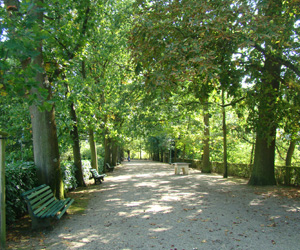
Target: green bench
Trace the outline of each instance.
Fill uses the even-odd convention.
[[[94,178],[95,184],[96,184],[98,180],[99,184],[103,183],[101,182],[104,181],[104,177],[107,175],[103,174],[99,174],[96,169],[90,169],[91,175],[92,173],[92,178]]]
[[[114,168],[114,166],[110,166],[110,164],[108,163],[106,163],[107,169],[109,172],[113,172]]]
[[[32,220],[32,228],[35,229],[42,228],[50,226],[51,219],[55,218],[60,219],[67,210],[70,205],[74,202],[74,199],[68,198],[64,200],[57,200],[54,196],[52,191],[50,187],[44,184],[23,193],[22,196],[25,200],[27,204],[29,214]]]

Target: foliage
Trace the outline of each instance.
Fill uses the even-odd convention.
[[[33,188],[37,185],[36,168],[33,162],[17,162],[11,163],[6,165],[5,171],[6,179],[6,220],[8,224],[14,222],[17,218],[21,216],[27,211],[27,207],[24,201],[21,197],[22,193]]]
[[[75,189],[77,186],[77,184],[75,176],[75,169],[74,162],[66,161],[62,161],[61,163],[61,167],[63,175],[64,188],[68,190],[71,189]]]
[[[19,161],[33,161],[33,152],[32,143],[31,136],[32,138],[31,129],[30,118],[28,106],[22,98],[5,96],[7,97],[1,97],[0,104],[0,129],[8,133],[9,135],[8,139],[6,142],[6,159],[8,162]]]
[[[63,175],[63,178],[65,190],[69,190],[76,189],[78,185],[75,176],[75,171],[76,171],[75,167],[74,162],[66,161],[62,161],[61,163],[61,167]],[[84,179],[87,180],[89,179],[91,175],[90,172],[91,165],[89,160],[82,160],[82,166]]]

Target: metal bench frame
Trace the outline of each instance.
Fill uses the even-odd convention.
[[[103,174],[99,174],[96,169],[90,169],[90,173],[91,172],[93,179],[94,177],[95,184],[96,184],[98,180],[99,184],[103,183],[101,182],[104,181],[104,177],[107,175]]]
[[[64,200],[57,200],[54,196],[52,191],[50,187],[44,184],[31,190],[25,192],[21,195],[25,200],[27,204],[29,214],[32,220],[32,228],[35,229],[42,228],[50,226],[51,219],[53,218],[60,219],[67,210],[70,205],[74,202],[74,199],[68,198]]]

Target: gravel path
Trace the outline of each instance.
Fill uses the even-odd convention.
[[[174,175],[173,169],[170,165],[146,161],[133,161],[117,167],[113,173],[99,188],[90,202],[85,214],[81,215],[73,215],[68,219],[60,220],[53,231],[49,232],[44,239],[44,244],[49,246],[45,249],[98,249],[102,250],[168,249],[186,250],[201,249],[296,249],[300,249],[300,199],[286,198],[273,191],[275,187],[261,187],[257,188],[246,185],[246,181],[232,178],[225,180],[220,176],[203,174],[196,170],[191,170],[189,175]]]

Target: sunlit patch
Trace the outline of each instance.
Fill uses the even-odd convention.
[[[134,207],[142,205],[142,204],[146,202],[138,201],[134,201],[132,202],[123,204],[126,206],[130,207]]]
[[[161,200],[164,201],[180,201],[181,199],[181,197],[173,196],[166,195],[162,197]]]
[[[262,205],[263,201],[259,199],[255,199],[251,201],[250,201],[249,205],[251,206],[255,206]]]
[[[146,212],[157,213],[161,212],[166,213],[170,213],[168,212],[172,211],[172,207],[170,206],[163,206],[158,204],[155,204],[153,205],[148,206],[147,210],[146,208]]]
[[[160,184],[152,182],[151,182],[142,182],[135,185],[137,187],[156,187]]]
[[[284,207],[288,210],[285,211],[290,212],[300,212],[300,207],[285,206],[282,207]]]
[[[69,246],[70,247],[71,245],[73,249],[77,248],[81,248],[85,246],[86,244],[87,243],[77,242],[71,242],[73,243],[68,242],[64,242],[64,244]]]
[[[167,231],[171,229],[171,227],[166,228],[168,227],[162,227],[160,228],[155,228],[149,229],[149,231],[156,232],[163,232]]]
[[[141,178],[146,177],[151,177],[151,175],[149,174],[139,174],[134,176],[138,178],[143,177]]]
[[[127,181],[127,180],[132,178],[134,176],[128,175],[121,175],[123,176],[118,176],[114,177],[114,181]]]

